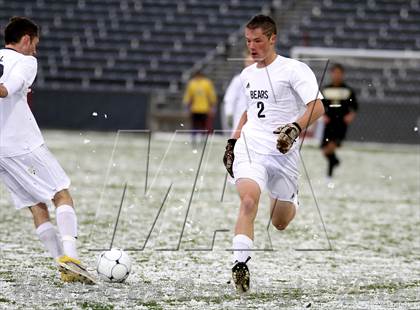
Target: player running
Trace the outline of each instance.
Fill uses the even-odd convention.
[[[247,97],[247,109],[242,116],[236,131],[228,142],[223,160],[227,170],[234,179],[240,198],[240,207],[235,229],[235,235],[233,239],[234,263],[232,270],[232,278],[238,291],[245,292],[250,288],[250,276],[247,264],[253,244],[254,232],[254,224],[261,192],[266,188],[270,196],[271,206],[271,222],[279,230],[284,230],[295,216],[298,205],[297,199],[298,189],[298,168],[299,152],[296,140],[303,129],[309,126],[323,114],[324,110],[315,76],[307,65],[298,61],[277,55],[275,49],[277,31],[275,23],[269,16],[257,15],[250,20],[246,26],[245,31],[247,46],[252,57],[256,63],[244,69],[241,74],[242,87]]]
[[[324,120],[325,126],[321,146],[324,155],[328,162],[328,169],[327,176],[329,181],[332,179],[334,168],[338,166],[340,162],[336,155],[336,149],[340,147],[345,138],[348,126],[352,123],[356,115],[358,108],[355,91],[344,82],[344,67],[339,64],[335,64],[330,68],[331,78],[331,84],[326,86],[323,90],[325,110]]]
[[[44,245],[51,255],[57,262],[62,281],[93,284],[95,280],[79,262],[76,246],[77,230],[77,218],[74,210],[72,197],[69,192],[70,180],[54,157],[47,148],[41,133],[27,102],[27,93],[35,79],[37,72],[36,48],[39,41],[39,33],[38,26],[29,19],[22,17],[13,17],[6,27],[4,32],[5,48],[0,49],[0,179],[4,182],[12,197],[14,204],[17,209],[28,207],[32,214],[37,234]],[[48,209],[46,204],[51,201],[55,204],[57,225],[62,241],[59,238],[53,225],[50,221]]]

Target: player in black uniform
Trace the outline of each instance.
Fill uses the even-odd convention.
[[[338,64],[334,64],[330,70],[331,76],[331,84],[325,87],[322,91],[324,98],[325,115],[324,116],[325,127],[321,146],[324,155],[328,161],[328,178],[332,177],[334,168],[339,165],[340,162],[335,153],[336,148],[340,146],[345,137],[348,126],[354,119],[358,106],[353,89],[348,86],[344,83],[344,69],[342,65]]]

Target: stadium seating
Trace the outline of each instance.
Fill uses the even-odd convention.
[[[336,0],[332,1],[312,1],[313,7],[306,14],[295,30],[287,34],[286,49],[296,45],[338,48],[357,48],[383,50],[420,50],[420,7],[417,1],[382,0],[362,1]],[[409,74],[405,71],[410,71],[407,64],[401,65],[391,59],[386,67],[383,63],[372,62],[369,68],[353,66],[347,68],[347,81],[358,91],[361,101],[373,103],[378,102],[417,104],[420,94],[420,90],[414,86],[420,78],[418,68],[413,74]],[[396,68],[400,67],[398,72],[391,72],[389,66]]]
[[[249,0],[236,1],[206,0],[202,1],[188,0],[175,1],[167,0],[59,0],[28,0],[12,1],[0,0],[0,24],[5,25],[10,17],[15,15],[32,17],[41,27],[41,42],[38,53],[40,69],[36,86],[42,89],[106,89],[126,91],[147,91],[151,89],[167,90],[172,84],[172,89],[180,89],[182,85],[182,74],[216,48],[219,43],[224,43],[232,32],[236,32],[246,20],[261,9],[261,5],[271,2],[267,0],[257,2]]]
[[[300,28],[300,33],[291,34],[291,44],[308,45],[312,46],[317,45],[332,47],[343,47],[381,49],[406,49],[411,50],[420,48],[418,39],[420,32],[419,22],[420,18],[420,10],[415,1],[382,0],[368,1],[317,1],[305,22]],[[324,41],[322,42],[322,34],[324,34]]]
[[[12,15],[23,15],[31,17],[41,25],[42,35],[38,55],[40,65],[36,87],[43,89],[107,90],[133,92],[140,91],[158,93],[153,100],[156,107],[180,110],[182,92],[191,71],[200,68],[214,80],[219,95],[223,93],[233,74],[238,72],[242,66],[241,61],[227,61],[241,56],[243,48],[241,27],[253,15],[262,11],[269,12],[276,18],[279,28],[278,50],[287,57],[292,46],[307,46],[341,48],[358,48],[388,50],[420,50],[420,6],[418,0],[317,0],[313,1],[271,0],[108,0],[24,0],[14,1],[0,0],[0,24],[4,26]],[[347,80],[356,89],[361,100],[366,102],[415,103],[420,96],[420,72],[418,67],[402,67],[395,71],[393,67],[348,67]]]

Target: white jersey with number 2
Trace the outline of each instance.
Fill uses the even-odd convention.
[[[316,78],[311,69],[305,64],[296,60],[277,55],[276,59],[269,65],[265,67],[259,68],[254,64],[244,69],[241,74],[241,81],[248,100],[247,117],[247,123],[242,127],[241,138],[248,148],[260,154],[281,154],[276,148],[277,135],[272,132],[280,126],[296,121],[303,113],[306,105],[317,98],[322,99],[322,95],[319,90]],[[296,142],[292,148],[296,148]]]

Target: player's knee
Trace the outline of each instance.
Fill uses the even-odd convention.
[[[48,208],[45,204],[41,203],[38,204],[34,206],[28,208],[31,211],[33,218],[35,226],[35,227],[39,227],[42,224],[50,220]]]
[[[53,199],[53,201],[56,207],[57,207],[64,204],[73,206],[73,201],[71,196],[67,188],[56,193]]]
[[[288,221],[273,219],[272,220],[272,224],[277,230],[281,231],[286,229],[289,223]]]
[[[241,213],[247,216],[249,216],[254,215],[256,211],[257,205],[256,201],[251,197],[245,197],[242,199],[241,208]]]
[[[48,213],[48,208],[46,204],[42,203],[39,203],[33,206],[30,206],[29,209],[32,213]]]

